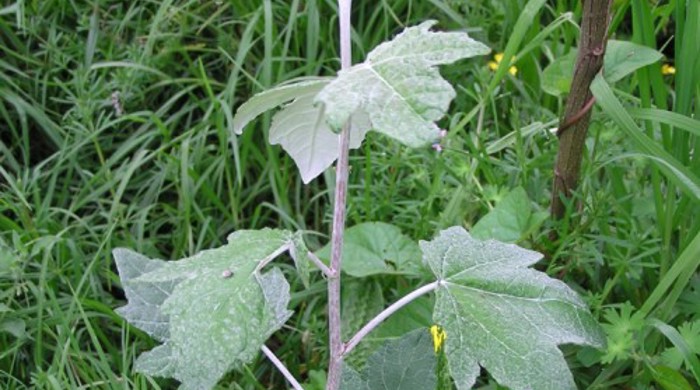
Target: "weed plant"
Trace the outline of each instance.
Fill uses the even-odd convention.
[[[181,258],[221,244],[230,231],[274,226],[319,232],[310,243],[319,247],[327,241],[331,217],[333,170],[305,187],[287,155],[265,142],[270,116],[239,138],[231,137],[232,111],[252,94],[297,76],[332,74],[338,67],[335,1],[112,1],[19,1],[2,3],[0,17],[0,389],[174,388],[175,383],[132,373],[136,355],[155,346],[148,336],[131,328],[112,310],[124,301],[110,252],[115,247],[126,246],[155,258]],[[506,74],[494,88],[487,60],[454,64],[441,71],[459,92],[442,127],[450,130],[442,152],[409,149],[374,134],[351,156],[348,225],[371,221],[391,222],[413,239],[429,239],[438,229],[457,224],[470,228],[514,188],[522,185],[536,208],[547,210],[557,140],[548,130],[556,125],[564,100],[546,95],[540,87],[542,68],[577,44],[578,1],[549,1],[538,16],[541,21],[516,32],[514,25],[525,1],[356,1],[353,14],[355,61],[403,28],[427,19],[438,19],[441,30],[465,29],[500,52],[513,40],[524,40],[521,48],[567,11],[573,15],[552,29],[538,46],[516,59],[517,75]],[[657,316],[664,326],[642,331],[630,314],[642,307],[682,253],[693,246],[700,227],[700,201],[683,193],[643,156],[615,122],[596,110],[589,135],[579,191],[563,222],[547,222],[518,242],[550,255],[539,266],[585,294],[595,314],[608,324],[610,345],[618,347],[617,353],[571,349],[567,356],[580,388],[666,388],[659,375],[693,383],[700,373],[691,363],[700,351],[700,279],[694,269],[674,291],[679,302]],[[675,75],[661,75],[661,63],[644,68],[615,86],[617,95],[626,106],[664,108],[687,118],[699,117],[700,69],[697,65],[698,7],[692,0],[669,2],[616,1],[611,36],[655,47],[660,36],[674,38],[659,44],[674,48]],[[272,339],[277,354],[310,389],[322,388],[326,360],[325,281],[317,274],[308,289],[291,287],[293,316],[283,334]],[[693,172],[700,172],[699,135],[646,119],[636,122],[671,155]],[[222,380],[220,388],[243,389],[283,388],[286,382],[262,356],[256,362]],[[367,318],[409,290],[409,282],[399,277],[371,281],[375,305],[343,308]],[[424,302],[414,305],[409,314],[416,327],[431,325]],[[548,229],[569,231],[556,242],[547,241]],[[677,334],[688,348],[677,366]],[[391,337],[391,322],[375,338]],[[537,121],[543,124],[527,134],[524,129]]]

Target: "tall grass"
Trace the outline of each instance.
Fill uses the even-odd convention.
[[[122,245],[157,258],[180,258],[221,243],[231,230],[275,226],[312,231],[310,246],[327,242],[334,171],[303,187],[289,158],[265,141],[269,117],[239,138],[231,138],[232,111],[251,94],[296,76],[333,74],[338,68],[334,1],[207,1],[183,0],[122,2],[96,0],[89,2],[19,0],[0,9],[0,347],[0,388],[174,388],[174,383],[132,373],[135,356],[154,345],[146,335],[128,327],[112,310],[125,302],[109,251]],[[458,97],[441,126],[449,130],[444,152],[412,151],[372,133],[363,148],[351,155],[348,222],[389,221],[417,240],[430,238],[437,229],[456,224],[471,226],[514,187],[523,185],[536,208],[547,209],[557,139],[548,134],[564,103],[543,94],[539,86],[542,67],[577,44],[577,1],[402,1],[354,2],[354,60],[361,60],[372,47],[418,21],[436,17],[443,29],[465,29],[507,56],[495,75],[484,63],[455,64],[442,72],[458,89]],[[596,114],[578,196],[583,208],[573,206],[563,222],[572,224],[571,233],[556,243],[547,243],[544,227],[520,243],[549,253],[547,268],[587,294],[596,311],[626,300],[641,308],[663,276],[675,272],[673,267],[700,230],[699,204],[683,193],[658,170],[639,159],[619,157],[637,151],[606,117]],[[698,69],[691,66],[697,48],[691,38],[697,31],[697,7],[651,8],[645,1],[621,1],[613,32],[651,47],[670,19],[675,21],[676,83],[653,65],[617,86],[625,104],[668,110],[688,118],[697,113]],[[311,383],[326,367],[325,281],[316,278],[308,290],[292,282],[294,314],[286,329],[272,340],[276,352],[297,377]],[[698,172],[697,134],[681,130],[679,122],[644,119],[637,122],[670,155],[690,171]],[[283,379],[260,357],[254,363],[226,378],[227,388],[260,389],[284,386]],[[577,369],[577,380],[584,385],[608,386],[611,372],[627,380],[644,365],[624,363],[598,377],[601,366]],[[406,289],[405,280],[397,278],[372,282],[379,308]],[[678,277],[659,298],[662,303],[680,295],[689,283]],[[681,310],[661,319],[675,326],[691,317]],[[508,57],[514,57],[518,75],[508,74]],[[651,357],[670,344],[659,338]],[[431,320],[417,313],[418,322]]]

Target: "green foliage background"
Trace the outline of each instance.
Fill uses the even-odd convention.
[[[126,246],[154,258],[181,258],[221,244],[232,230],[271,227],[315,231],[309,243],[316,250],[328,241],[333,170],[304,187],[291,160],[279,149],[266,143],[269,115],[238,138],[231,137],[232,111],[254,93],[297,76],[334,74],[337,68],[337,24],[334,1],[212,0],[121,1],[19,0],[0,7],[0,389],[129,388],[173,388],[174,382],[149,379],[131,371],[136,355],[155,346],[149,336],[129,328],[113,309],[125,303],[110,250]],[[642,306],[663,275],[700,230],[699,202],[676,192],[644,159],[626,155],[636,149],[606,116],[596,113],[590,130],[578,201],[559,225],[549,221],[528,227],[517,243],[548,254],[539,267],[579,290],[608,328],[614,350],[600,354],[572,349],[565,351],[580,387],[610,388],[624,384],[662,388],[665,379],[693,381],[694,376],[673,339],[640,325],[631,312]],[[484,59],[450,65],[441,71],[459,93],[442,127],[449,130],[444,151],[411,150],[374,133],[351,157],[348,225],[366,222],[391,222],[412,239],[430,239],[439,229],[456,224],[471,228],[515,188],[522,186],[534,211],[547,210],[557,141],[546,129],[554,127],[564,102],[541,91],[541,69],[576,46],[577,29],[571,22],[559,23],[538,47],[517,59],[518,74],[505,76],[495,89],[488,88],[494,76]],[[513,30],[526,1],[400,0],[396,1],[355,1],[353,14],[355,62],[363,60],[367,52],[405,27],[437,18],[441,30],[466,30],[500,53],[511,40],[522,39],[525,45],[565,11],[580,19],[578,0],[549,0],[526,31]],[[627,105],[664,107],[686,116],[700,113],[697,103],[700,67],[694,66],[697,9],[692,0],[655,4],[633,0],[616,1],[611,36],[665,48],[666,62],[676,62],[678,79],[660,74],[660,63],[641,70],[615,85]],[[326,362],[325,281],[316,274],[307,290],[298,279],[290,278],[294,316],[269,343],[297,377],[316,384]],[[680,286],[680,300],[663,320],[694,348],[684,355],[697,353],[700,277]],[[230,375],[219,385],[223,388],[261,389],[284,387],[283,378],[260,356],[256,362]],[[647,121],[640,124],[690,170],[700,167],[697,135],[676,135]],[[417,280],[407,276],[370,277],[376,299],[391,302],[413,288]],[[420,307],[405,314],[418,326],[431,324]],[[552,244],[546,237],[550,227],[570,231]],[[398,336],[385,328],[377,330],[378,339]],[[487,103],[476,113],[469,112],[480,101]],[[283,270],[292,276],[292,262]]]

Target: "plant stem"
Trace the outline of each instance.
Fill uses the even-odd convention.
[[[584,145],[589,123],[593,102],[590,86],[595,76],[602,69],[607,40],[607,32],[610,19],[610,11],[612,0],[591,0],[583,2],[583,14],[582,18],[579,49],[570,93],[567,99],[564,116],[561,121],[557,135],[560,137],[558,153],[554,173],[551,210],[551,214],[554,219],[560,219],[564,217],[566,210],[565,203],[562,198],[571,198],[572,192],[576,189],[579,177]],[[558,235],[553,231],[549,238],[556,239]]]
[[[357,344],[368,334],[387,318],[400,309],[419,297],[435,290],[442,281],[437,281],[421,287],[415,290],[403,297],[380,313],[371,320],[350,339],[346,345],[343,354],[345,355],[352,351]]]
[[[308,257],[314,265],[321,270],[325,277],[331,277],[334,275],[330,268],[327,267],[314,253],[309,251],[307,254]]]
[[[283,375],[288,381],[295,390],[303,390],[302,386],[299,383],[294,377],[288,370],[284,364],[278,359],[270,349],[263,345],[261,349],[262,351],[267,357],[276,367]]]
[[[349,162],[350,120],[343,127],[339,140],[339,156],[336,166],[336,180],[333,221],[331,261],[330,266],[331,274],[328,279],[328,303],[330,359],[326,390],[339,390],[342,372],[343,345],[341,333],[341,305],[340,301],[341,287],[341,267],[343,240],[344,235]],[[352,0],[338,0],[340,36],[341,68],[346,69],[351,66],[351,36],[350,15]]]

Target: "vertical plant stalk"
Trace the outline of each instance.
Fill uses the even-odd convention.
[[[328,279],[328,305],[330,358],[327,385],[326,390],[335,390],[339,389],[342,371],[342,360],[344,347],[341,332],[341,304],[340,300],[341,288],[341,266],[343,241],[345,226],[347,192],[349,165],[350,121],[344,124],[339,140],[339,156],[336,166],[336,181],[333,219],[330,269],[331,275]],[[340,39],[341,69],[347,69],[351,67],[351,36],[350,15],[352,0],[338,0]]]
[[[594,99],[590,90],[590,86],[595,76],[602,69],[607,40],[607,32],[611,17],[610,13],[612,0],[584,0],[583,5],[583,13],[581,27],[579,49],[570,93],[567,99],[564,116],[561,121],[557,134],[559,138],[559,146],[554,173],[551,209],[552,218],[557,220],[564,217],[566,209],[565,200],[570,198],[578,183],[583,151],[591,114]],[[550,238],[556,239],[557,235],[554,231]]]

